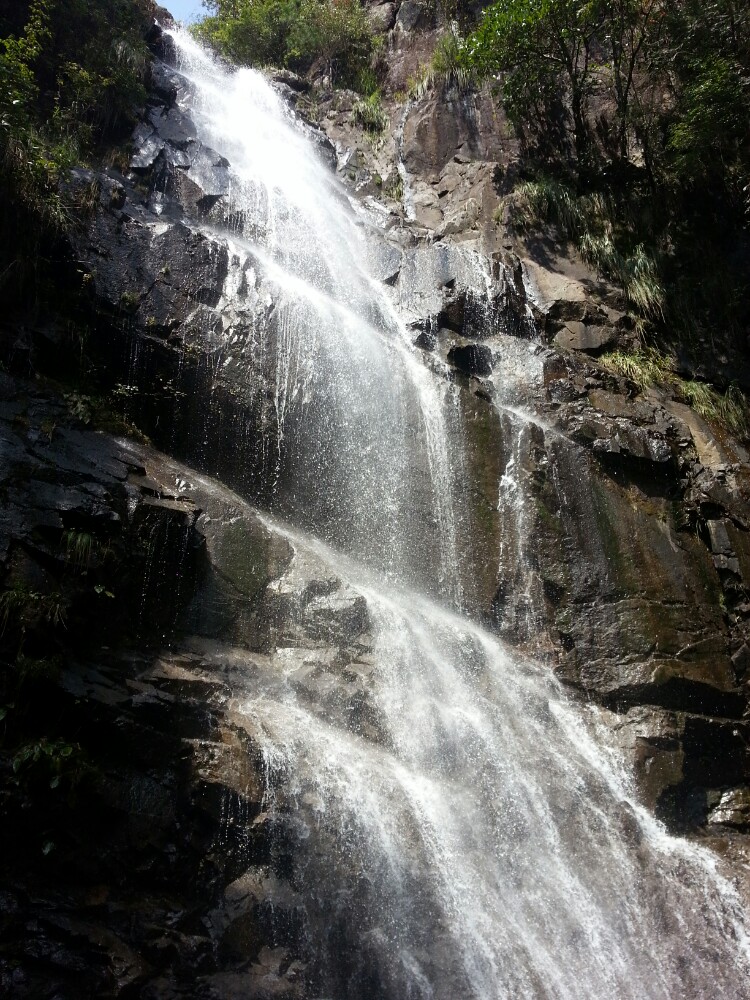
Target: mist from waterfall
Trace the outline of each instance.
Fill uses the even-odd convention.
[[[750,941],[737,896],[708,852],[670,835],[640,806],[594,709],[571,703],[548,670],[508,648],[464,613],[463,588],[472,568],[459,565],[457,533],[469,491],[462,438],[448,380],[438,361],[428,368],[411,342],[402,311],[370,270],[373,240],[301,123],[259,72],[228,70],[213,61],[186,33],[173,34],[199,139],[229,160],[232,185],[220,218],[190,223],[230,247],[225,299],[235,315],[259,299],[266,305],[258,337],[273,366],[277,503],[266,526],[292,543],[296,561],[311,560],[367,600],[372,646],[355,665],[369,686],[368,724],[304,702],[294,681],[305,665],[292,647],[276,647],[254,693],[239,708],[257,736],[272,788],[266,808],[294,818],[297,887],[305,906],[322,997],[403,1000],[633,1000],[749,997]],[[511,515],[523,485],[514,454],[497,489],[505,523],[524,529]],[[509,538],[507,552],[526,550],[528,538]]]

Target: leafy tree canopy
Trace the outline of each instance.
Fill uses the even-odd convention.
[[[210,14],[195,30],[199,37],[236,62],[253,66],[276,65],[305,71],[317,60],[321,60],[330,74],[339,82],[356,86],[367,69],[374,42],[366,14],[358,0],[203,0]]]
[[[668,319],[694,331],[716,322],[745,338],[750,313],[746,291],[750,205],[750,6],[731,0],[588,0],[496,0],[485,11],[461,50],[465,66],[498,84],[507,114],[524,144],[527,165],[542,179],[556,176],[566,187],[548,183],[536,189],[536,200],[549,208],[578,201],[581,218],[574,235],[583,252],[606,273],[635,289],[646,275],[652,287],[649,298]],[[711,275],[704,273],[707,254],[718,264]],[[638,262],[639,283],[629,278],[632,261]]]

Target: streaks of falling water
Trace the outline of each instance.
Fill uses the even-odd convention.
[[[527,477],[528,459],[536,447],[546,451],[545,435],[553,433],[552,428],[543,426],[535,416],[517,404],[524,394],[524,380],[529,378],[529,352],[535,348],[527,342],[520,342],[502,358],[493,375],[493,402],[501,422],[507,458],[498,488],[498,509],[500,520],[499,578],[501,583],[502,602],[498,601],[500,632],[524,644],[526,649],[535,649],[535,644],[542,641],[545,602],[542,582],[534,556],[534,510]]]
[[[669,837],[639,806],[605,739],[577,716],[550,675],[529,661],[511,657],[495,638],[467,620],[413,593],[384,591],[372,574],[317,542],[267,521],[301,552],[310,551],[366,598],[375,633],[374,667],[367,693],[383,731],[377,741],[363,739],[356,724],[341,726],[294,694],[294,671],[269,676],[259,695],[243,707],[275,748],[278,779],[298,815],[315,801],[315,823],[331,853],[309,863],[308,874],[326,919],[334,923],[339,905],[360,928],[387,985],[383,996],[503,998],[626,1000],[748,996],[744,982],[750,950],[739,904],[730,886],[717,876],[709,853]],[[354,915],[345,888],[350,879],[366,885]],[[345,995],[359,996],[356,978]]]
[[[233,225],[230,252],[254,263],[273,302],[266,339],[275,345],[274,403],[279,424],[279,492],[283,513],[380,568],[391,578],[430,587],[456,603],[460,603],[450,462],[440,381],[430,378],[418,360],[404,324],[366,269],[368,247],[347,200],[327,168],[314,155],[303,128],[259,73],[244,70],[231,75],[221,71],[190,38],[177,34],[181,70],[190,83],[191,110],[203,142],[219,151],[232,164],[232,185],[224,212]],[[242,287],[232,272],[225,293]]]
[[[372,730],[364,731],[355,719],[297,696],[295,659],[280,648],[241,709],[264,752],[270,811],[283,808],[306,828],[296,859],[323,983],[339,998],[598,1000],[748,997],[748,934],[733,889],[716,874],[708,853],[669,837],[634,801],[625,777],[564,698],[550,674],[510,653],[474,623],[414,592],[441,558],[429,555],[417,571],[425,537],[425,503],[439,532],[444,576],[458,578],[452,489],[461,438],[451,440],[435,378],[415,360],[402,324],[358,260],[364,258],[362,240],[340,192],[316,160],[301,128],[257,73],[224,73],[188,37],[175,36],[183,71],[192,81],[194,113],[202,140],[230,159],[234,173],[230,215],[246,219],[232,239],[249,267],[257,265],[277,301],[275,403],[285,438],[285,489],[292,498],[287,514],[347,553],[345,557],[323,543],[267,520],[268,527],[314,557],[366,599],[373,636],[373,657],[362,668]],[[446,583],[440,597],[458,599]]]
[[[397,171],[401,180],[403,193],[402,197],[406,218],[411,221],[415,220],[416,216],[411,188],[411,182],[403,156],[404,142],[404,131],[408,117],[413,105],[412,99],[408,97],[403,109],[396,133],[396,142],[398,153]]]

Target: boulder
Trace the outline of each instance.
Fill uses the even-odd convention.
[[[403,32],[410,32],[416,29],[420,24],[424,15],[424,10],[422,5],[414,0],[402,0],[398,10],[398,14],[396,18],[396,29]]]
[[[574,350],[597,353],[605,348],[610,347],[618,342],[618,333],[614,328],[605,326],[592,326],[579,321],[569,320],[561,331],[554,337],[554,343],[559,347],[565,350]]]
[[[381,34],[391,30],[394,26],[396,21],[397,6],[395,2],[387,2],[370,6],[367,11],[368,20],[372,29],[375,34]]]
[[[448,354],[448,361],[458,369],[466,374],[483,377],[489,376],[492,372],[493,368],[492,352],[488,346],[481,344],[468,344],[463,346],[452,347]]]

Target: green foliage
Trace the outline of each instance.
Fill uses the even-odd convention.
[[[673,156],[671,167],[680,176],[693,181],[713,176],[727,162],[736,162],[741,148],[748,143],[747,129],[748,125],[747,96],[742,92],[749,86],[738,74],[737,67],[724,57],[713,54],[695,66],[693,79],[687,84],[682,92],[669,136],[668,149]]]
[[[621,286],[630,305],[643,317],[654,319],[662,318],[664,313],[665,293],[660,281],[656,261],[642,244],[637,244],[628,255],[623,255],[609,233],[600,234],[584,233],[579,241],[578,246],[583,258],[602,275],[611,279]]]
[[[368,59],[372,46],[372,37],[366,15],[358,0],[300,0],[299,13],[292,26],[288,41],[287,61],[291,64],[304,68],[316,60],[322,60],[332,77],[336,77],[342,82],[350,82],[363,62]]]
[[[565,146],[565,118],[571,119],[576,155],[581,163],[587,162],[589,151],[589,131],[586,118],[588,100],[594,77],[594,48],[603,23],[604,3],[576,0],[500,0],[485,11],[481,23],[466,43],[466,63],[483,76],[501,76],[505,106],[511,120],[527,141],[548,150]]]
[[[463,59],[481,75],[499,84],[507,114],[523,143],[527,167],[541,185],[543,173],[567,177],[569,192],[535,198],[548,206],[537,217],[554,217],[596,269],[621,283],[633,307],[654,321],[679,324],[678,335],[690,339],[709,336],[717,322],[730,338],[744,339],[750,320],[750,299],[747,293],[747,225],[750,214],[750,7],[731,0],[680,0],[666,5],[659,0],[575,0],[498,0],[485,10],[480,23],[465,42]],[[594,198],[601,197],[607,211],[589,211]],[[589,201],[581,205],[578,191]]]
[[[281,65],[286,62],[288,38],[299,10],[298,0],[249,0],[243,3],[229,3],[224,0],[211,0],[204,5],[214,12],[193,29],[199,39],[211,45],[224,55],[238,63],[256,66]]]
[[[521,223],[527,226],[540,220],[556,222],[568,238],[578,240],[589,230],[591,217],[601,211],[601,205],[595,197],[580,196],[568,185],[546,176],[542,176],[534,182],[522,182],[516,190],[521,203],[517,207]]]
[[[747,399],[738,386],[732,385],[723,393],[718,392],[716,388],[704,382],[690,380],[682,383],[679,388],[681,397],[708,421],[718,423],[739,437],[747,439],[750,428],[750,412]]]
[[[39,681],[56,680],[59,675],[62,663],[59,657],[32,657],[19,653],[16,658],[14,665],[18,680],[20,685],[27,681]]]
[[[397,202],[402,202],[404,195],[404,182],[402,177],[395,173],[391,178],[389,183],[385,184],[383,188],[383,194],[387,197]]]
[[[336,82],[345,85],[355,85],[365,73],[375,44],[365,11],[357,0],[204,0],[204,4],[211,13],[194,30],[197,37],[237,63],[252,66],[283,65],[303,72],[319,61]]]
[[[47,783],[50,789],[58,789],[65,780],[69,784],[75,784],[82,772],[82,753],[80,745],[60,739],[51,739],[44,737],[24,744],[17,748],[12,758],[12,773],[26,784],[34,780],[42,780]],[[44,852],[48,854],[54,845],[45,845]]]
[[[66,554],[66,558],[76,569],[87,570],[98,547],[98,543],[94,536],[87,532],[74,530],[69,530],[63,533],[62,542]]]

